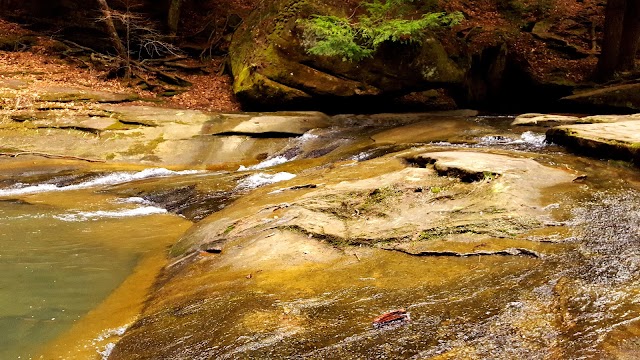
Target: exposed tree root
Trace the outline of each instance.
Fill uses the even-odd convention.
[[[191,86],[191,83],[174,73],[176,70],[190,72],[204,72],[204,66],[198,66],[186,65],[178,62],[186,58],[182,56],[173,56],[161,59],[153,59],[138,61],[131,59],[127,59],[126,69],[123,68],[123,62],[120,56],[112,56],[100,53],[92,49],[67,40],[62,41],[70,48],[62,53],[72,61],[89,68],[100,68],[110,70],[110,76],[120,76],[123,69],[124,76],[137,85],[149,90],[161,92],[170,91],[176,91],[175,87],[183,88]]]

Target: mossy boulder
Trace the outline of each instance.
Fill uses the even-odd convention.
[[[248,106],[268,107],[304,104],[317,104],[322,101],[349,100],[385,96],[393,97],[415,91],[461,84],[465,73],[465,60],[461,60],[462,64],[452,60],[444,46],[433,34],[427,34],[421,44],[383,43],[371,58],[351,62],[335,57],[309,55],[303,43],[303,25],[297,20],[306,19],[315,14],[347,17],[352,14],[348,2],[297,0],[280,0],[255,11],[235,33],[230,48],[231,66],[234,78],[234,92]]]

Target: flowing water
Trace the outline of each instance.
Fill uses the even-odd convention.
[[[522,257],[415,258],[408,263],[404,254],[364,249],[356,265],[338,262],[329,268],[297,267],[284,271],[266,269],[250,286],[245,283],[245,272],[221,272],[217,296],[192,306],[219,316],[210,318],[210,337],[216,339],[217,346],[193,350],[182,358],[285,358],[293,354],[305,358],[429,358],[448,353],[453,358],[472,358],[470,351],[480,358],[601,358],[605,347],[615,348],[620,357],[634,358],[640,331],[640,191],[640,172],[623,164],[583,158],[544,143],[540,132],[508,129],[509,118],[479,118],[437,120],[428,133],[415,130],[424,123],[395,129],[379,127],[372,123],[308,133],[258,164],[250,162],[231,172],[171,171],[164,169],[67,169],[62,165],[43,170],[38,163],[0,179],[0,272],[0,359],[59,358],[106,358],[122,331],[135,320],[156,274],[165,263],[166,250],[193,224],[190,220],[199,220],[257,187],[292,179],[310,169],[318,169],[330,163],[371,160],[392,152],[427,145],[436,150],[465,148],[492,149],[546,155],[539,161],[552,166],[565,166],[588,175],[588,189],[567,195],[570,201],[554,210],[555,220],[569,224],[572,231],[540,234],[563,239],[561,245],[541,243],[537,249],[550,255],[543,261]],[[394,307],[405,307],[413,316],[409,325],[375,331],[366,320]],[[203,330],[186,327],[187,333]]]
[[[99,304],[127,278],[142,259],[158,252],[163,252],[189,226],[189,222],[162,209],[146,204],[140,204],[138,199],[124,199],[94,193],[101,186],[133,180],[151,175],[149,170],[142,176],[122,176],[129,173],[115,173],[73,185],[62,186],[40,183],[32,186],[18,184],[0,192],[0,270],[3,274],[0,285],[0,331],[3,335],[0,341],[0,359],[33,358],[43,345],[68,329]]]

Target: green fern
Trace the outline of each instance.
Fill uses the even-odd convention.
[[[373,51],[370,49],[359,45],[361,36],[358,29],[353,27],[346,19],[333,16],[314,16],[305,23],[305,39],[307,44],[311,44],[308,48],[307,52],[314,55],[329,56],[338,56],[343,58],[343,60],[358,61],[371,56]]]
[[[374,0],[364,4],[368,14],[359,17],[357,22],[351,23],[348,19],[332,16],[313,15],[310,19],[299,20],[304,26],[303,43],[309,54],[322,56],[341,57],[343,61],[359,61],[372,56],[380,45],[386,41],[405,43],[420,43],[425,29],[437,27],[452,26],[461,22],[464,18],[460,12],[449,14],[442,12],[428,13],[416,20],[410,20],[392,17],[397,15],[398,7],[405,3],[414,0]]]

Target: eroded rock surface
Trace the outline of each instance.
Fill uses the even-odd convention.
[[[110,359],[283,358],[294,356],[312,359],[366,357],[511,359],[515,357],[555,358],[634,353],[637,282],[637,196],[597,199],[592,207],[574,210],[598,189],[619,189],[638,178],[632,170],[553,151],[536,141],[536,147],[506,145],[512,140],[527,141],[484,118],[428,114],[360,116],[341,116],[328,119],[332,126],[310,130],[303,136],[270,139],[242,135],[208,135],[206,129],[226,115],[248,121],[256,114],[215,114],[128,106],[104,108],[104,104],[83,115],[112,120],[121,130],[95,130],[97,134],[70,128],[53,128],[67,124],[58,119],[18,116],[4,120],[6,134],[69,133],[97,137],[166,133],[153,153],[166,159],[172,155],[236,161],[214,171],[174,177],[161,177],[96,188],[98,197],[139,198],[198,222],[172,249],[170,263],[155,283],[144,310],[112,352]],[[35,166],[27,155],[0,162],[3,188],[24,184],[79,184],[116,170],[139,169],[141,164],[93,163],[57,159]],[[395,309],[405,309],[412,320],[375,329],[371,321]],[[49,198],[53,207],[74,197],[24,195],[25,200]],[[272,179],[283,173],[285,181],[269,185],[252,179]],[[39,143],[42,149],[58,146],[53,137]],[[9,201],[22,201],[24,196],[10,196]],[[631,121],[597,125],[621,125]]]
[[[519,260],[503,265],[512,270],[534,266],[538,258],[561,250],[557,246],[528,239],[533,232],[545,228],[544,222],[549,214],[543,197],[549,186],[572,186],[573,173],[544,166],[525,156],[476,152],[435,152],[424,149],[415,149],[362,162],[350,163],[327,170],[308,171],[289,181],[258,189],[199,223],[172,250],[175,260],[165,273],[145,312],[114,349],[110,359],[188,358],[195,356],[233,358],[237,356],[274,357],[296,354],[310,358],[325,358],[331,348],[335,354],[369,354],[377,349],[378,341],[404,341],[394,335],[392,340],[371,328],[371,319],[397,305],[415,302],[417,289],[451,286],[460,281],[488,281],[500,267],[484,267],[512,257]],[[416,338],[427,336],[440,321],[424,313],[415,320],[412,312],[412,321],[403,327]],[[485,255],[481,273],[459,272],[468,260]],[[468,182],[465,174],[479,172],[487,175]],[[434,255],[431,263],[409,255]],[[418,349],[402,348],[406,355],[417,354]],[[460,171],[441,171],[446,168]]]
[[[60,157],[67,156],[80,157],[93,160],[180,166],[214,166],[225,163],[236,164],[258,162],[286,147],[288,142],[286,138],[299,136],[314,128],[323,128],[334,124],[328,116],[318,112],[261,114],[257,113],[233,114],[210,113],[196,110],[176,109],[138,105],[108,105],[95,103],[83,106],[63,105],[49,105],[0,110],[0,135],[3,139],[3,146],[21,153],[36,152],[50,153]],[[48,137],[40,136],[45,131]]]
[[[216,119],[208,123],[203,130],[203,134],[214,135],[242,135],[262,137],[290,137],[299,136],[315,128],[324,128],[329,126],[333,123],[328,116],[319,112],[276,112],[267,114],[245,114],[241,115],[223,114]]]

